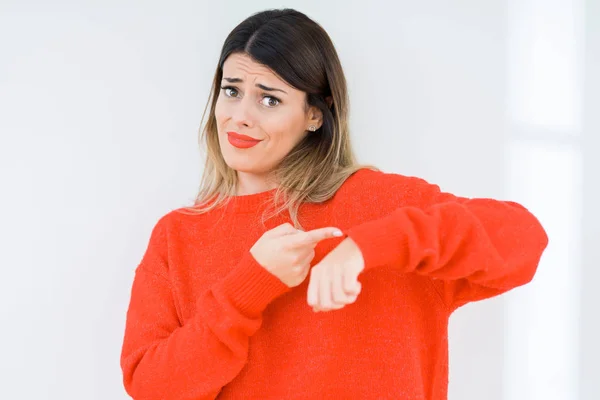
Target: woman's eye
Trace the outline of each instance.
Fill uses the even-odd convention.
[[[236,93],[237,95],[237,91],[235,88],[231,87],[225,87],[221,88],[225,91],[226,96],[231,97],[235,97]],[[232,93],[233,91],[233,95]]]
[[[271,96],[264,96],[262,100],[264,105],[271,108],[276,106],[278,105],[280,101],[276,98]],[[267,102],[265,103],[264,99],[265,100],[266,98]]]
[[[265,95],[261,100],[262,104],[268,108],[272,108],[280,104],[281,101],[277,98],[272,96]],[[221,87],[221,88],[224,92],[227,98],[228,97],[238,97],[239,95],[238,91],[235,87],[229,86],[223,86],[225,87]]]

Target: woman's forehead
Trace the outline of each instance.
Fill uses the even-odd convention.
[[[238,78],[244,80],[248,79],[254,80],[260,77],[267,79],[273,83],[275,82],[289,87],[289,85],[275,74],[271,69],[266,66],[255,61],[247,55],[241,54],[233,54],[227,58],[223,66],[223,76],[230,78]]]

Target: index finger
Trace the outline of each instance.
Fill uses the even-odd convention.
[[[321,241],[325,239],[344,236],[342,232],[339,228],[331,227],[327,227],[325,228],[320,228],[308,231],[300,231],[296,234],[290,235],[291,245],[294,246],[300,246],[310,244],[316,244]]]

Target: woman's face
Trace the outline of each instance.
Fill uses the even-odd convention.
[[[315,108],[305,109],[306,93],[290,86],[265,66],[254,61],[248,55],[236,53],[229,56],[224,63],[221,89],[217,101],[215,111],[220,147],[225,161],[232,168],[247,175],[265,177],[289,152],[297,144],[308,134],[309,125],[320,127],[320,112]],[[244,135],[257,141],[251,141],[236,139],[236,134]]]

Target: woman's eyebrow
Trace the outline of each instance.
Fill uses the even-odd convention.
[[[260,84],[256,84],[255,86],[263,90],[268,91],[278,91],[286,94],[288,93],[281,89],[268,87],[264,85]],[[224,77],[223,79],[230,83],[240,83],[244,81],[240,78],[236,78]]]

